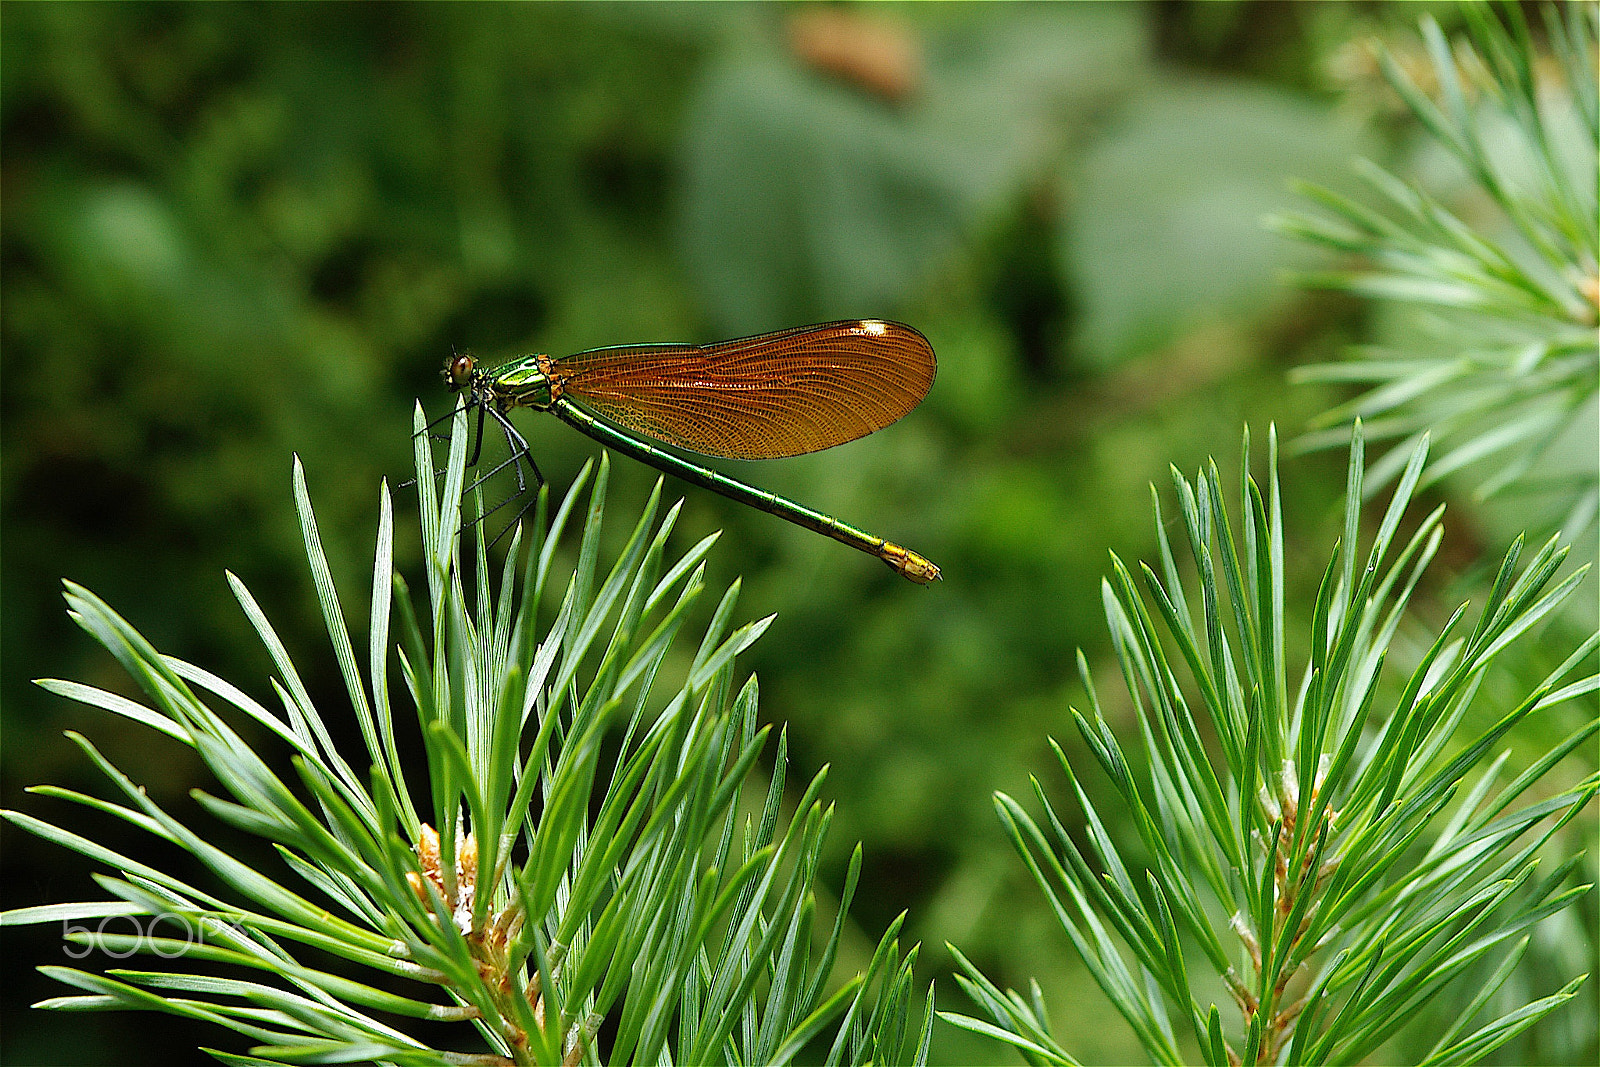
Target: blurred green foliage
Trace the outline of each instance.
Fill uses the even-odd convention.
[[[357,575],[373,539],[377,479],[406,477],[412,398],[446,411],[437,370],[454,345],[488,358],[650,340],[696,340],[865,314],[911,321],[933,341],[941,366],[932,396],[912,418],[847,448],[737,473],[925,552],[947,579],[922,591],[832,543],[693,491],[678,536],[726,528],[708,582],[745,575],[744,610],[780,617],[747,661],[761,675],[765,715],[790,724],[797,782],[829,762],[839,869],[857,838],[866,844],[858,946],[903,907],[936,972],[953,940],[996,979],[1082,992],[1051,1006],[1087,1061],[1136,1056],[1050,928],[991,815],[990,791],[1025,792],[1075,691],[1072,649],[1106,664],[1098,584],[1109,550],[1150,559],[1148,485],[1215,452],[1226,467],[1244,423],[1297,430],[1339,394],[1284,384],[1286,366],[1330,356],[1364,328],[1352,301],[1284,291],[1273,278],[1307,254],[1253,221],[1283,204],[1289,176],[1343,188],[1352,152],[1384,153],[1327,88],[1325,65],[1372,15],[1352,5],[912,5],[843,9],[911,44],[916,76],[907,93],[886,95],[801,53],[793,29],[805,5],[16,5],[0,7],[0,100],[3,591],[4,803],[33,781],[70,782],[79,764],[61,728],[84,725],[157,795],[189,788],[195,767],[129,733],[43,695],[27,679],[50,675],[127,686],[63,616],[60,577],[92,587],[159,645],[264,696],[267,671],[222,580],[226,565],[255,589],[327,708],[341,690],[303,567],[288,484],[291,450],[303,457],[335,575]],[[8,1059],[169,1063],[182,1038],[144,1052],[137,1020],[112,1015],[75,1026],[66,1049],[24,1005],[48,988],[26,969],[60,947],[16,942],[6,954]],[[1291,527],[1320,547],[1343,483],[1336,456],[1298,459],[1284,482]],[[7,834],[8,906],[59,898],[81,871]],[[595,447],[554,420],[520,419],[544,471],[561,488]],[[1290,544],[1288,585],[1308,613],[1320,560]],[[941,1027],[934,1058],[968,1063],[1003,1055]],[[621,511],[641,503],[655,473],[619,463],[613,493]],[[1471,528],[1446,554],[1477,556]],[[403,570],[420,549],[395,546]]]

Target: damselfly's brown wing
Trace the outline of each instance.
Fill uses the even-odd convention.
[[[660,344],[619,346],[590,350],[554,361],[553,372],[565,394],[595,414],[623,428],[698,454],[739,459],[779,458],[817,451],[856,439],[892,423],[913,409],[928,393],[935,375],[935,356],[927,339],[912,327],[884,320],[851,320],[797,328],[703,346]]]

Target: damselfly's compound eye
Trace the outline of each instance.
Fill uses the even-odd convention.
[[[472,379],[475,365],[473,357],[468,353],[461,353],[453,356],[447,365],[445,376],[451,388],[457,390],[461,389],[469,385]]]

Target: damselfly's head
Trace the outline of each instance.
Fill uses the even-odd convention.
[[[442,376],[451,391],[458,391],[472,386],[475,375],[475,359],[469,352],[452,352],[442,371]]]

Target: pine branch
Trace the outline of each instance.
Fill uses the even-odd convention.
[[[1291,672],[1285,645],[1283,543],[1275,433],[1269,440],[1266,483],[1250,477],[1246,436],[1242,518],[1230,520],[1215,463],[1194,479],[1172,474],[1199,588],[1185,590],[1159,506],[1155,509],[1163,573],[1144,566],[1142,587],[1118,560],[1104,590],[1107,619],[1139,732],[1134,752],[1112,732],[1082,655],[1088,712],[1072,711],[1082,740],[1110,785],[1136,840],[1118,841],[1062,747],[1055,750],[1082,820],[1069,824],[1036,782],[1038,818],[1006,794],[995,797],[1001,821],[1076,952],[1155,1063],[1176,1064],[1194,1046],[1207,1064],[1359,1063],[1377,1053],[1442,992],[1461,989],[1487,968],[1503,983],[1534,925],[1569,906],[1591,887],[1572,883],[1578,857],[1561,858],[1555,835],[1600,792],[1600,775],[1563,788],[1547,787],[1551,770],[1597,731],[1595,716],[1515,780],[1501,785],[1499,744],[1518,723],[1563,701],[1594,699],[1596,634],[1481,733],[1467,730],[1465,713],[1500,653],[1561,607],[1587,569],[1561,574],[1566,551],[1551,541],[1527,556],[1516,542],[1469,634],[1465,604],[1407,671],[1394,641],[1414,589],[1440,542],[1439,510],[1404,536],[1404,517],[1427,468],[1427,439],[1412,450],[1369,544],[1359,544],[1367,475],[1360,422],[1351,443],[1344,540],[1332,549],[1308,635],[1309,662]],[[945,1013],[949,1022],[1008,1041],[1032,1063],[1073,1063],[1046,1020],[1040,997],[1001,991],[958,954],[959,982],[987,1019]],[[1439,1062],[1472,1063],[1575,995],[1573,984],[1461,1036],[1489,1002],[1480,994],[1452,1015],[1432,1054]],[[1232,998],[1226,1009],[1204,1001],[1195,982],[1211,973]]]
[[[1386,50],[1379,53],[1384,75],[1428,134],[1455,161],[1494,217],[1470,222],[1434,193],[1364,160],[1358,167],[1379,206],[1369,207],[1315,186],[1301,188],[1325,213],[1277,217],[1269,222],[1282,232],[1358,258],[1360,266],[1301,278],[1303,282],[1405,307],[1413,316],[1417,337],[1402,345],[1357,346],[1346,362],[1302,368],[1297,380],[1358,384],[1365,392],[1325,413],[1298,445],[1306,450],[1341,446],[1354,419],[1365,421],[1369,438],[1393,442],[1366,482],[1371,493],[1388,486],[1425,432],[1440,446],[1423,484],[1463,473],[1480,499],[1516,492],[1552,501],[1550,530],[1575,543],[1593,524],[1600,496],[1592,426],[1600,389],[1600,246],[1597,199],[1600,122],[1595,101],[1597,12],[1593,4],[1544,8],[1548,54],[1537,53],[1519,5],[1466,5],[1467,34],[1452,43],[1429,16],[1420,23],[1436,91],[1429,93]],[[1560,450],[1576,447],[1577,464],[1559,462]]]
[[[492,576],[480,521],[463,521],[467,423],[457,414],[441,492],[419,408],[417,462],[427,596],[420,612],[393,566],[393,510],[387,486],[381,490],[365,675],[323,550],[302,468],[294,464],[295,497],[319,602],[362,743],[359,757],[348,759],[266,617],[239,578],[228,578],[275,664],[276,712],[200,668],[163,655],[89,590],[67,583],[68,610],[142,685],[148,705],[78,683],[44,680],[46,689],[136,721],[196,750],[222,789],[195,797],[219,821],[275,844],[279,869],[247,862],[159,805],[85,738],[73,737],[122,795],[120,802],[42,786],[34,792],[89,807],[186,850],[210,872],[206,890],[30,815],[6,811],[14,824],[87,856],[112,872],[96,879],[112,899],[6,912],[5,924],[63,922],[66,940],[93,950],[181,960],[189,970],[43,968],[81,993],[40,1003],[56,1010],[149,1010],[206,1020],[247,1037],[250,1056],[213,1052],[225,1062],[379,1062],[401,1064],[785,1063],[836,1027],[830,1063],[926,1061],[932,999],[914,1038],[908,1031],[915,949],[902,954],[895,922],[864,972],[841,982],[833,972],[861,857],[852,864],[839,916],[825,940],[813,931],[816,869],[832,813],[820,798],[823,773],[809,783],[791,819],[781,817],[787,742],[780,737],[764,810],[756,821],[741,806],[771,728],[758,726],[756,679],[734,686],[735,662],[772,620],[734,625],[738,582],[724,594],[680,687],[663,699],[656,684],[697,600],[713,535],[674,559],[667,548],[678,508],[659,516],[659,484],[614,560],[600,553],[609,466],[583,472],[552,517],[542,491],[530,526],[514,529],[505,566]],[[470,1023],[486,1051],[442,1052],[388,1019]],[[251,748],[212,703],[253,720],[290,751],[291,778]],[[410,700],[426,757],[426,778],[409,784],[399,755],[397,705]],[[552,618],[544,597],[562,581],[555,551],[581,513],[580,548]],[[301,961],[307,948],[348,967],[336,973]],[[134,936],[103,931],[111,916],[138,922]],[[476,546],[473,567],[463,565],[462,541]]]

